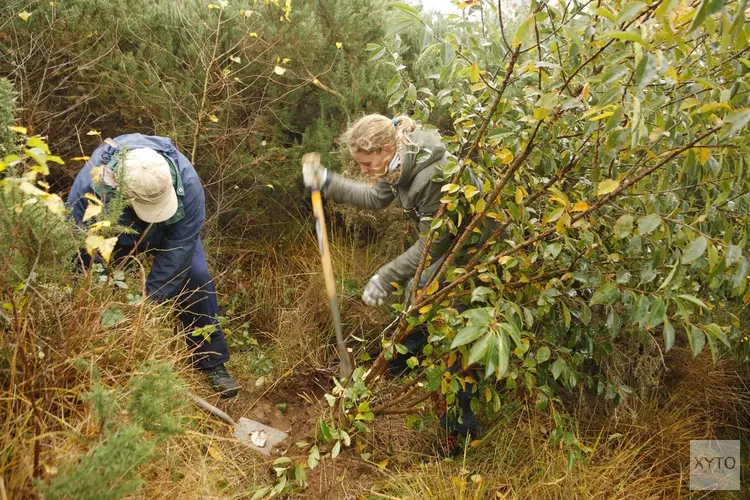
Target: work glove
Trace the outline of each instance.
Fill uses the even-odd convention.
[[[362,299],[365,304],[372,307],[383,305],[384,301],[387,298],[388,294],[379,277],[376,273],[370,280],[363,291]]]
[[[307,188],[311,188],[313,183],[313,177],[317,176],[318,180],[318,184],[322,187],[325,183],[328,177],[327,169],[321,166],[317,166],[307,163],[302,165],[303,180],[304,184]]]

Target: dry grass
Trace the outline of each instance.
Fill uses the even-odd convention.
[[[235,416],[248,416],[292,431],[293,440],[313,440],[316,420],[328,409],[321,398],[338,364],[312,227],[297,227],[285,239],[265,233],[263,238],[223,239],[220,248],[208,246],[229,326],[229,339],[241,337],[245,328],[256,342],[234,346],[230,368],[243,386],[239,399],[221,402],[209,394],[201,378],[186,366],[184,340],[174,332],[168,308],[150,304],[128,305],[124,291],[82,279],[74,286],[38,290],[46,298],[24,318],[21,343],[32,362],[23,365],[16,355],[7,374],[3,372],[0,412],[2,431],[1,487],[10,499],[32,496],[35,448],[39,450],[41,481],[51,480],[64,463],[74,462],[95,443],[99,432],[89,404],[82,399],[98,373],[103,384],[127,397],[127,383],[142,362],[152,358],[172,364],[191,388]],[[455,461],[434,461],[428,454],[435,433],[408,430],[403,416],[383,416],[334,461],[324,456],[318,468],[308,472],[308,489],[295,495],[306,498],[654,498],[688,496],[687,475],[689,440],[733,435],[749,429],[750,397],[748,375],[727,360],[713,365],[707,352],[695,360],[684,348],[675,347],[649,376],[649,389],[637,392],[615,414],[607,404],[582,393],[567,403],[582,443],[592,449],[585,462],[568,471],[564,451],[548,446],[551,424],[535,410],[523,407],[489,430],[479,445]],[[233,441],[228,427],[188,404],[180,410],[186,419],[183,433],[160,442],[150,461],[138,469],[144,485],[131,496],[135,498],[244,498],[257,486],[272,484],[275,479],[270,462]],[[351,242],[338,227],[332,227],[332,251],[339,284],[342,313],[349,344],[356,351],[373,350],[388,316],[360,305],[358,291],[384,258]],[[104,328],[100,321],[104,310],[120,307],[127,319],[112,328]],[[637,379],[646,361],[631,367],[621,364],[623,380]],[[267,356],[271,366],[265,374],[257,371],[257,356]],[[142,275],[137,268],[129,277],[130,287],[139,287]],[[305,459],[293,445],[287,452],[296,460]],[[286,403],[284,414],[276,406]],[[358,454],[370,453],[366,461]]]
[[[495,498],[674,498],[689,496],[689,442],[694,439],[738,438],[750,428],[750,392],[747,387],[748,371],[727,360],[713,364],[709,353],[704,353],[695,360],[685,349],[675,348],[665,361],[670,370],[677,372],[671,386],[663,386],[657,395],[639,404],[635,413],[614,419],[603,403],[582,393],[570,408],[579,425],[578,434],[584,444],[593,449],[585,462],[568,471],[564,452],[549,446],[545,429],[550,429],[550,423],[541,419],[537,412],[523,407],[504,422],[498,424],[483,437],[481,444],[454,462],[434,462],[398,468],[384,481],[374,483],[359,493],[370,498],[458,499]]]

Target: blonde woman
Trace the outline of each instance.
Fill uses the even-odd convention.
[[[359,166],[362,173],[372,180],[373,184],[355,181],[321,167],[305,164],[302,169],[305,186],[310,187],[316,175],[326,197],[340,203],[345,203],[364,209],[383,209],[396,199],[418,230],[420,237],[401,255],[380,267],[365,287],[361,298],[368,306],[380,306],[395,289],[394,284],[407,285],[416,272],[425,244],[425,236],[429,231],[432,219],[440,207],[441,189],[446,181],[440,181],[443,166],[447,164],[449,156],[438,132],[423,129],[409,117],[401,116],[392,119],[378,114],[370,114],[359,119],[344,135],[350,153]],[[450,453],[456,450],[450,438],[476,432],[476,419],[470,408],[471,392],[475,391],[471,384],[457,396],[462,413],[450,424],[443,418],[443,427],[448,428],[449,448],[442,444],[438,451]],[[410,351],[408,355],[396,355],[389,362],[390,373],[397,374],[406,369],[406,360],[413,355],[419,355],[427,340],[427,330],[418,328],[401,343]],[[448,234],[433,242],[429,250],[432,264],[421,276],[420,285],[424,285],[429,274],[439,263],[452,237]]]

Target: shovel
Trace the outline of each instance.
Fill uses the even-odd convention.
[[[186,394],[194,403],[227,423],[233,427],[233,435],[240,442],[266,456],[271,456],[275,446],[288,437],[287,433],[253,420],[243,417],[236,421],[223,411],[194,394],[186,391]]]
[[[338,352],[340,359],[339,375],[342,380],[348,378],[352,372],[352,361],[343,338],[340,315],[338,305],[331,259],[328,243],[319,180],[314,174],[311,189],[311,196],[313,211],[316,223],[316,229],[328,299],[333,320]],[[302,156],[302,163],[320,167],[320,153],[308,153]]]

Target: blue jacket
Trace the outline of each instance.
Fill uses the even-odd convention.
[[[200,234],[205,218],[205,199],[202,185],[194,168],[187,158],[179,152],[168,138],[135,134],[118,136],[114,141],[117,145],[126,145],[130,149],[148,147],[170,158],[177,169],[182,181],[183,193],[177,192],[184,211],[184,216],[173,224],[169,221],[151,225],[139,219],[131,208],[127,208],[119,221],[121,225],[133,228],[138,234],[120,235],[117,246],[129,250],[135,246],[140,251],[150,250],[156,254],[146,285],[149,297],[156,300],[173,298],[181,292]],[[117,149],[105,143],[97,148],[77,176],[67,200],[67,206],[72,209],[72,216],[78,225],[86,227],[82,219],[89,201],[83,196],[87,193],[94,193],[91,176],[91,168],[109,163]]]

